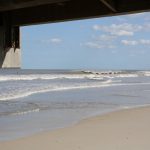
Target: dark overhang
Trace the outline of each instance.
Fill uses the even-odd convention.
[[[90,18],[94,18],[108,16],[120,15],[133,13],[137,13],[141,12],[150,11],[150,0],[0,0],[0,23],[2,23],[3,17],[8,16],[14,26],[18,26],[25,25],[35,24],[51,22],[59,22],[63,21],[74,20]]]

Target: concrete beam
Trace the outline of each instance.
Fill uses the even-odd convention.
[[[44,23],[49,23],[66,21],[82,19],[89,18],[93,17],[92,18],[100,16],[108,15],[112,14],[112,11],[100,4],[99,0],[92,0],[94,1],[88,0],[77,0],[73,1],[68,1],[63,4],[65,5],[58,5],[54,4],[38,6],[38,7],[29,8],[25,8],[21,10],[16,10],[12,11],[12,22],[14,26],[16,25],[18,26],[19,25],[23,26],[26,25]]]
[[[111,10],[111,11],[116,13],[117,11],[115,7],[115,4],[113,0],[100,0],[107,8]]]
[[[116,5],[117,11],[123,14],[138,13],[142,12],[146,12],[150,11],[150,0],[117,0],[116,3]]]
[[[11,24],[11,20],[9,20],[9,14],[3,16],[3,25],[0,26],[0,68],[20,68],[21,66],[21,60],[20,43],[20,36],[19,27],[13,27]]]
[[[24,8],[11,11],[12,17],[12,24],[15,26],[21,26],[34,24],[49,23],[66,21],[84,19],[102,17],[119,15],[123,15],[133,13],[138,13],[148,11],[150,11],[150,0],[138,0],[140,1],[134,0],[114,0],[114,5],[111,4],[113,3],[106,3],[110,5],[111,5],[112,9],[108,8],[104,3],[100,2],[100,0],[71,0],[63,3],[63,5],[53,4],[43,5],[35,7]],[[111,10],[114,8],[116,10]],[[117,9],[117,12],[113,12],[116,11]]]
[[[8,11],[18,9],[29,7],[34,7],[42,5],[57,3],[61,3],[69,0],[0,0],[0,9],[1,13],[3,11]]]

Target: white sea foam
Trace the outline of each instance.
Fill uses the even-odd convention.
[[[147,71],[143,72],[145,76],[149,77],[150,75],[150,71]]]
[[[135,72],[136,73],[130,73],[118,71],[119,72],[115,71],[109,71],[105,72],[92,72],[90,73],[96,76],[94,77],[108,78],[112,78],[110,79],[117,78],[132,78],[139,77],[139,74]],[[150,72],[149,73],[150,75]]]
[[[63,79],[88,79],[103,80],[103,78],[107,78],[111,79],[116,78],[123,78],[134,77],[138,77],[138,74],[134,73],[135,74],[120,72],[96,72],[84,71],[84,72],[76,74],[30,74],[24,75],[26,74],[18,75],[20,74],[16,75],[0,75],[0,82],[9,81],[23,81],[27,80],[25,81],[36,80],[46,80]],[[145,77],[146,76],[150,76],[150,72],[144,72]]]
[[[70,79],[77,78],[84,78],[84,76],[80,76],[74,75],[69,76],[67,75],[68,76],[64,75],[55,75],[43,74],[45,75],[40,74],[37,74],[33,75],[10,75],[0,76],[0,81],[4,81],[17,80],[35,80],[39,79],[44,80],[48,80],[59,79],[66,78]]]
[[[21,115],[25,115],[29,113],[33,113],[41,111],[40,110],[38,107],[37,109],[29,110],[25,111],[17,112],[11,114],[12,116]]]
[[[140,76],[144,76],[149,77],[150,75],[150,71],[138,71],[137,75],[138,74]]]
[[[115,75],[115,77],[124,78],[133,78],[138,77],[138,74],[117,74],[119,75]]]
[[[99,84],[95,83],[95,84],[88,83],[78,84],[70,85],[56,84],[38,85],[33,86],[32,84],[30,85],[26,84],[24,85],[22,84],[18,86],[14,86],[13,88],[13,86],[6,89],[2,91],[1,89],[0,94],[0,101],[4,101],[14,99],[25,97],[26,97],[33,94],[40,93],[48,92],[53,91],[60,91],[67,90],[80,89],[91,88],[102,87],[111,86],[112,80],[107,80],[109,81],[100,82]]]
[[[17,81],[21,80],[25,81],[24,80],[28,81],[29,79],[29,81],[32,80],[47,80],[62,79],[82,79],[86,78],[89,79],[87,78],[91,79],[96,77],[96,76],[92,74],[88,75],[83,74],[79,75],[81,74],[77,75],[65,75],[67,74],[62,75],[58,75],[44,74],[37,74],[33,75],[7,75],[3,76],[5,75],[0,75],[0,81]],[[102,77],[101,78],[102,80]]]
[[[113,86],[128,85],[132,85],[131,83],[127,84],[123,84],[121,79],[119,78],[137,77],[139,76],[139,73],[134,73],[114,72],[82,72],[84,73],[72,74],[37,74],[17,75],[0,75],[0,101],[4,101],[9,100],[26,97],[33,94],[54,91],[72,90],[75,89],[95,88]],[[146,75],[150,72],[145,72],[142,74]],[[56,79],[56,82],[51,82]],[[150,84],[148,83],[140,83],[143,84]],[[23,81],[21,82],[15,82],[17,81]],[[134,86],[137,83],[133,83]],[[32,81],[30,82],[25,82],[27,81]],[[79,80],[77,79],[81,79],[81,81]],[[38,83],[37,81],[33,80],[38,80]],[[119,79],[117,80],[118,77]],[[63,80],[66,79],[68,80]],[[76,79],[78,80],[73,80]],[[46,82],[44,81],[47,80]],[[98,81],[93,81],[96,80]]]
[[[119,81],[112,81],[111,79],[109,80],[97,83],[87,83],[70,85],[56,84],[51,85],[51,84],[35,86],[26,86],[21,84],[22,87],[10,87],[8,91],[6,90],[3,92],[0,91],[0,101],[5,101],[15,99],[21,98],[29,96],[33,94],[49,92],[54,91],[59,91],[70,90],[79,89],[96,88],[107,87],[111,86],[115,86],[136,85],[149,85],[150,83],[121,83],[119,79]]]

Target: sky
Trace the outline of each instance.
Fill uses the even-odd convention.
[[[99,69],[106,70],[135,69],[150,70],[150,13],[138,13],[140,14],[135,14],[123,16],[110,17],[75,21],[71,21],[67,22],[38,25],[21,27],[21,34],[22,56],[22,68],[27,69]]]

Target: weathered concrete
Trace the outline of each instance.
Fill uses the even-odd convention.
[[[10,48],[8,52],[6,53],[2,66],[2,68],[20,68],[21,66],[21,53],[20,49],[15,49],[14,51],[14,48]]]
[[[5,34],[5,30],[3,26],[0,26],[0,68],[20,68],[21,66],[21,52],[19,48],[5,48],[5,39],[4,41],[6,35]]]

